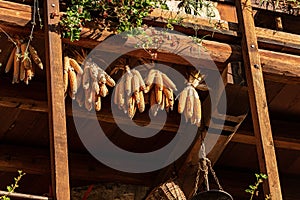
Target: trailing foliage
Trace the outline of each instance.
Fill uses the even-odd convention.
[[[255,174],[256,178],[256,181],[254,185],[249,185],[249,188],[244,191],[251,194],[250,199],[251,200],[253,199],[254,195],[257,196],[258,196],[258,188],[261,183],[268,178],[266,174],[261,173],[259,174]],[[269,200],[271,196],[267,195],[265,196],[265,200]]]
[[[167,1],[165,0],[104,0],[100,1],[90,0],[71,0],[67,2],[67,9],[65,14],[62,18],[60,23],[64,37],[68,38],[72,41],[80,39],[80,33],[83,26],[86,26],[101,30],[108,29],[109,31],[120,32],[137,30],[135,28],[142,26],[143,18],[149,15],[155,7],[168,10]],[[210,1],[202,0],[181,0],[178,6],[178,10],[183,10],[187,13],[212,18],[216,16],[216,9]],[[172,23],[178,24],[182,19],[177,19],[169,18],[167,28],[173,29]]]
[[[8,185],[7,188],[8,193],[12,193],[16,191],[14,190],[19,187],[19,182],[21,179],[25,174],[26,173],[23,173],[20,169],[18,172],[18,175],[19,173],[18,177],[14,178],[14,182],[15,181],[13,185],[12,183],[9,187]],[[5,196],[0,196],[0,200],[9,200],[11,199],[7,196],[9,195],[3,195]]]
[[[68,5],[67,12],[63,17],[60,24],[61,24],[63,31],[63,36],[72,39],[70,41],[79,40],[80,36],[81,27],[89,22],[93,22],[93,25],[97,28],[101,30],[107,28],[113,31],[121,32],[126,31],[130,31],[137,27],[141,27],[143,18],[147,16],[154,9],[159,2],[155,0],[105,0],[101,1],[87,0],[82,1],[80,0],[72,0]]]

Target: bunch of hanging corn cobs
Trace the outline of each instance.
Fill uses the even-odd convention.
[[[119,109],[125,111],[123,112],[128,114],[129,118],[133,118],[138,108],[139,112],[144,112],[145,108],[145,103],[144,94],[143,92],[146,88],[146,86],[143,79],[141,75],[138,71],[134,69],[130,70],[129,66],[125,66],[125,73],[121,78],[119,82],[116,87],[115,91],[114,100],[114,104],[118,105]]]
[[[106,85],[113,87],[115,86],[115,81],[100,67],[90,59],[86,61],[85,60],[83,73],[77,73],[77,86],[78,90],[76,96],[75,94],[75,98],[81,108],[84,104],[86,109],[90,111],[94,108],[95,108],[96,112],[101,110],[101,97],[106,97],[108,94],[108,89]]]
[[[36,65],[41,69],[43,69],[43,65],[40,58],[37,53],[37,52],[32,46],[27,44],[28,43],[22,43],[22,45],[20,41],[17,41],[17,45],[13,49],[10,55],[7,63],[5,68],[5,72],[8,73],[13,67],[13,77],[12,84],[21,82],[19,81],[24,81],[27,85],[29,84],[29,80],[31,80],[34,76],[35,71],[32,63],[32,59]]]
[[[129,66],[125,66],[123,75],[117,85],[115,83],[115,82],[106,72],[90,59],[84,62],[84,70],[82,70],[79,64],[73,59],[66,56],[64,59],[64,72],[65,92],[68,93],[71,98],[76,100],[80,107],[84,105],[86,109],[91,111],[94,107],[96,111],[101,111],[101,97],[106,97],[108,94],[108,89],[106,85],[112,87],[116,86],[113,98],[114,104],[118,105],[118,108],[122,110],[132,119],[137,111],[144,112],[146,103],[150,102],[150,110],[153,115],[156,116],[159,110],[173,110],[174,104],[174,96],[173,91],[177,91],[176,85],[174,83],[166,74],[156,69],[151,69],[146,77],[145,82],[139,71],[129,68]],[[199,83],[195,83],[195,79],[192,79],[184,89],[178,96],[178,112],[184,114],[186,121],[199,126],[201,125],[201,102],[198,93],[195,88]],[[150,95],[145,96],[148,92]]]
[[[201,124],[201,102],[198,93],[195,88],[191,85],[186,86],[184,89],[179,95],[178,106],[178,112],[184,114],[187,123],[190,120],[192,124],[194,124],[198,126],[198,128]]]
[[[174,98],[173,91],[177,91],[176,85],[173,82],[167,75],[155,69],[151,69],[146,79],[146,86],[145,93],[150,93],[150,103],[151,109],[150,107],[151,113],[155,116],[156,116],[159,110],[163,110],[165,109],[168,113],[169,109],[173,110],[174,102]]]

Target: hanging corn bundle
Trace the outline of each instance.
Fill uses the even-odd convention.
[[[187,85],[183,90],[178,96],[178,113],[182,114],[183,112],[186,122],[188,122],[189,121],[199,127],[201,126],[201,118],[202,114],[201,105],[201,101],[199,97],[198,93],[195,88],[197,88],[201,90],[208,90],[207,86],[201,83],[204,81],[204,76],[199,73],[201,72],[195,72],[197,73],[192,72],[189,76]]]
[[[73,99],[75,99],[75,96],[77,92],[81,82],[83,71],[82,69],[75,59],[66,56],[65,55],[63,64],[64,64],[63,78],[64,86],[64,91],[66,95],[68,91],[69,96]]]
[[[27,44],[28,43],[21,43],[18,39],[16,47],[13,48],[12,52],[11,52],[7,63],[5,68],[5,72],[8,73],[13,67],[13,77],[12,84],[17,83],[21,81],[23,81],[28,85],[30,79],[31,81],[34,76],[34,67],[32,63],[32,61],[41,69],[43,69],[43,65],[40,58],[37,53],[37,52],[32,46]]]
[[[113,87],[115,86],[115,82],[106,72],[90,59],[84,63],[84,69],[82,73],[77,73],[77,82],[76,87],[78,90],[76,96],[75,94],[75,98],[80,107],[84,105],[87,110],[91,111],[94,107],[96,111],[100,111],[101,109],[101,97],[106,97],[108,94],[108,89],[106,85]],[[74,86],[75,88],[75,83]]]
[[[173,82],[167,75],[155,69],[151,69],[146,79],[146,86],[145,93],[149,93],[150,95],[150,103],[151,109],[150,107],[151,113],[155,116],[156,116],[159,110],[164,110],[164,109],[168,112],[170,109],[173,110],[174,102],[174,98],[173,91],[177,91],[176,85]]]
[[[145,109],[144,91],[146,87],[143,79],[139,71],[138,71],[134,69],[130,70],[129,66],[125,66],[125,70],[124,71],[126,72],[122,77],[116,87],[115,91],[114,100],[114,104],[118,105],[119,109],[125,111],[123,112],[128,114],[129,118],[133,118],[138,108],[139,112],[143,112]]]

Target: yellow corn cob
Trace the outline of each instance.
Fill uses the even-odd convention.
[[[79,88],[77,93],[76,94],[75,98],[79,106],[82,107],[85,101],[84,100],[84,92],[83,88]]]
[[[26,72],[26,78],[28,78],[28,80],[32,80],[32,79],[34,75],[33,70],[31,69],[27,69]]]
[[[105,72],[105,76],[107,85],[111,87],[114,87],[116,84],[114,80]]]
[[[68,91],[68,93],[71,99],[75,100],[75,93],[72,92],[71,88],[69,88]]]
[[[98,80],[100,84],[106,84],[107,82],[107,81],[105,77],[105,72],[101,69],[100,71],[99,69],[98,76]]]
[[[180,93],[179,97],[178,106],[178,113],[183,113],[184,109],[185,111],[186,100],[187,96],[188,88],[186,88]]]
[[[201,106],[201,102],[198,94],[196,90],[194,90],[194,114],[193,114],[195,117],[195,119],[194,123],[198,126],[202,125],[201,124],[201,117],[202,113]]]
[[[77,83],[77,87],[78,89],[81,85],[82,81],[82,75],[78,73],[77,73],[76,77]]]
[[[140,91],[139,94],[139,98],[140,100],[138,104],[137,104],[139,111],[140,112],[144,112],[145,108],[145,104],[143,91]]]
[[[156,91],[152,90],[150,92],[150,106],[151,114],[152,112],[153,116],[156,116],[158,112],[159,108],[159,106],[156,102],[155,92]]]
[[[87,65],[84,69],[84,72],[82,77],[82,81],[83,87],[85,90],[89,88],[90,86],[90,75],[89,68]]]
[[[77,74],[78,74],[82,75],[83,73],[83,71],[81,67],[75,59],[71,58],[69,58],[70,65],[73,67]]]
[[[129,101],[128,104],[128,115],[131,120],[134,116],[136,112],[135,99],[133,96],[131,97],[130,97],[128,101]]]
[[[173,82],[166,74],[163,73],[161,74],[162,76],[164,86],[171,89],[175,91],[177,91],[177,90],[176,86]]]
[[[85,101],[92,103],[93,101],[92,102],[93,98],[92,88],[87,88],[89,89],[84,90],[85,94]]]
[[[100,87],[100,94],[103,98],[104,97],[108,95],[108,90],[105,84],[101,84]]]
[[[25,68],[25,59],[24,59],[26,48],[26,44],[24,43],[25,44],[21,44],[21,57],[22,55],[20,62],[20,81],[23,81],[26,75]]]
[[[140,90],[140,85],[138,76],[134,75],[133,76],[131,82],[132,80],[132,92],[139,92]]]
[[[194,100],[194,95],[193,88],[190,87],[188,91],[188,95],[186,99],[186,108],[185,108],[187,112],[187,116],[188,118],[192,118],[193,114]]]
[[[19,71],[20,75],[19,74],[20,81],[23,81],[25,79],[26,73],[24,62],[23,62],[21,58],[20,67],[20,73]]]
[[[97,94],[95,105],[95,109],[96,111],[100,111],[101,109],[101,97],[98,95]]]
[[[88,99],[89,98],[85,97],[85,108],[89,111],[91,111],[93,106],[92,103],[93,102],[88,101]],[[86,91],[91,91],[90,87],[88,90],[84,90]],[[92,92],[88,92],[90,93]]]
[[[154,79],[156,75],[157,70],[151,69],[148,74],[146,81],[146,86],[149,86],[151,88],[152,85],[154,81]]]
[[[131,96],[132,90],[131,91],[132,84],[131,82],[133,77],[131,73],[126,73],[125,76],[125,92],[127,96]]]
[[[14,47],[13,50],[12,50],[7,62],[5,69],[5,73],[8,73],[10,70],[13,64],[14,60],[15,53],[16,51],[16,47]]]
[[[168,113],[170,108],[169,99],[165,96],[167,95],[164,95],[165,101],[165,109]]]
[[[165,109],[165,95],[162,95],[162,100],[160,105],[160,109],[163,110]]]
[[[166,105],[167,103],[169,108],[170,107],[172,111],[173,109],[174,103],[174,99],[173,90],[169,88],[164,87],[163,90],[163,92],[166,97]]]
[[[162,75],[162,73],[158,71],[156,73],[155,82],[156,86],[157,85],[159,90],[162,91],[163,89],[163,81],[161,73]]]
[[[161,104],[162,100],[162,94],[163,96],[162,90],[160,90],[158,85],[155,85],[155,91],[154,89],[155,93],[156,103],[159,104]]]
[[[134,75],[138,77],[140,88],[140,90],[145,90],[146,88],[146,86],[142,77],[139,71],[138,71],[134,69],[133,68],[132,72]]]
[[[63,74],[64,89],[64,93],[68,92],[67,91],[68,85],[68,71],[64,71]]]
[[[93,81],[92,86],[93,89],[97,95],[100,93],[100,89],[99,85],[97,81]]]
[[[77,83],[76,74],[73,68],[71,67],[68,72],[69,79],[70,85],[70,93],[75,94],[71,96],[74,97],[74,96],[77,92]],[[74,99],[73,97],[72,99]]]
[[[119,87],[121,85],[117,84],[114,90],[114,104],[118,105],[119,103],[118,101]]]
[[[37,52],[30,44],[28,49],[33,60],[38,66],[40,69],[43,69],[43,65],[41,60],[37,53]]]
[[[19,82],[19,78],[20,64],[20,56],[21,50],[20,52],[20,47],[19,45],[16,49],[14,59],[14,66],[13,79],[12,83],[15,84],[13,83],[17,83]]]
[[[92,80],[97,80],[99,72],[99,67],[94,63],[93,62],[90,66],[90,71],[89,69],[90,73],[90,76]]]
[[[119,108],[122,109],[123,109],[123,108],[125,104],[125,79],[126,78],[122,77],[118,84],[119,86],[119,90],[118,94],[115,95],[118,95],[118,100]]]

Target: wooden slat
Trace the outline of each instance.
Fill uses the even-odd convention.
[[[25,98],[4,97],[0,97],[0,107],[15,108],[22,110],[37,112],[48,112],[47,102],[43,101],[38,101]],[[102,110],[101,112],[97,112],[97,117],[99,121],[107,123],[115,124],[115,120],[124,125],[128,124],[132,121],[126,116],[114,116],[106,110]],[[90,119],[94,119],[95,113],[91,112],[87,112],[84,108],[74,108],[72,109],[70,105],[67,105],[66,114],[71,117],[74,116],[81,118]],[[178,116],[169,116],[170,119],[166,122],[162,130],[172,132],[177,132],[179,127],[178,125],[171,122],[178,120]],[[141,113],[139,118],[134,119],[134,122],[141,126],[145,126],[149,124],[149,121],[142,115],[149,115],[146,112],[142,114]],[[222,126],[216,123],[212,123],[211,127],[215,129],[227,131],[232,132],[235,127],[229,126]],[[152,128],[161,130],[161,123],[152,121]],[[235,122],[241,118],[233,116],[223,116],[230,121]]]
[[[154,175],[150,173],[142,174],[133,174],[117,171],[105,166],[91,156],[91,155],[75,153],[70,153],[69,166],[70,164],[70,176],[72,180],[86,181],[109,182],[119,182],[135,184],[151,186],[152,181],[151,177]],[[15,172],[20,169],[27,174],[40,175],[51,174],[50,165],[50,157],[48,149],[41,148],[10,145],[0,145],[0,167],[1,171],[8,172]]]
[[[11,24],[21,26],[26,26],[31,20],[31,11],[32,11],[30,6],[20,4],[12,2],[5,1],[1,1],[0,4],[0,22],[10,23]]]
[[[56,17],[52,18],[50,13],[59,13],[59,0],[47,0],[44,5],[45,15],[45,34],[46,38],[45,42],[46,52],[46,64],[48,97],[49,115],[50,143],[52,180],[53,192],[54,198],[60,200],[60,199],[69,200],[70,196],[69,175],[68,158],[67,137],[65,107],[64,91],[63,86],[62,61],[62,45],[60,35],[54,28],[59,22],[60,18]]]
[[[243,37],[242,38],[242,46],[245,69],[248,86],[250,105],[253,121],[259,163],[261,172],[268,175],[267,181],[263,183],[264,189],[264,193],[271,195],[272,200],[281,200],[282,198],[281,189],[278,171],[273,139],[272,134],[268,110],[263,76],[258,48],[257,40],[255,30],[254,19],[252,13],[251,2],[247,0],[236,0],[238,19]]]
[[[300,140],[298,139],[286,138],[280,137],[276,137],[275,135],[274,140],[274,145],[276,148],[292,150],[300,151]],[[238,131],[233,137],[231,141],[232,142],[234,142],[246,144],[256,145],[256,140],[255,136],[251,135],[247,135],[246,136],[245,131]]]

